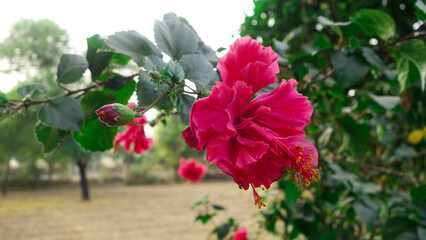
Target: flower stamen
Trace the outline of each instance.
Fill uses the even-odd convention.
[[[263,202],[263,198],[257,193],[253,184],[251,184],[253,190],[254,200],[254,205],[257,205],[259,210],[260,209],[262,208],[260,207],[264,207],[267,205]]]

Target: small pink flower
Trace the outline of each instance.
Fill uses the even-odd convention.
[[[263,186],[269,188],[271,183],[281,178],[285,167],[289,173],[292,179],[306,186],[311,182],[316,182],[319,178],[318,170],[312,168],[318,166],[318,153],[314,146],[308,141],[304,139],[305,133],[303,129],[307,126],[313,111],[310,101],[299,93],[295,88],[298,84],[294,79],[284,80],[271,92],[262,94],[252,99],[256,92],[262,88],[277,81],[276,76],[279,70],[276,60],[278,56],[270,47],[266,48],[256,41],[247,36],[237,40],[231,47],[229,52],[220,59],[217,67],[224,82],[216,82],[209,97],[197,100],[193,105],[190,114],[190,126],[181,133],[189,147],[202,151],[207,150],[207,161],[215,163],[222,171],[231,176],[238,185],[246,190],[252,186],[256,205],[264,206],[262,199],[257,193],[255,188]]]
[[[204,164],[200,163],[197,167],[197,163],[195,159],[193,158],[188,159],[186,162],[184,158],[180,158],[180,165],[178,171],[179,176],[183,179],[187,179],[191,183],[195,183],[199,182],[207,170],[207,168]]]
[[[231,239],[234,240],[248,240],[248,233],[246,228],[240,228],[235,231],[235,234],[233,238]]]
[[[124,126],[128,129],[125,132],[119,133],[116,136],[114,140],[114,147],[113,151],[115,152],[119,143],[121,145],[126,149],[126,153],[130,154],[130,149],[133,144],[133,152],[136,154],[140,154],[152,147],[153,143],[153,138],[146,138],[143,126],[136,126],[131,123]],[[144,115],[142,117],[134,118],[134,122],[138,125],[142,125],[146,123],[146,119]],[[129,108],[133,109],[136,104],[132,103],[129,103]]]

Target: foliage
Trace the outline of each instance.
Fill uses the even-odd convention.
[[[298,90],[310,99],[314,108],[314,114],[310,126],[305,130],[319,151],[323,180],[318,184],[302,190],[285,177],[266,195],[267,209],[260,212],[262,230],[279,235],[284,239],[294,239],[302,235],[310,239],[359,239],[380,237],[384,239],[425,239],[425,205],[425,141],[409,141],[408,136],[412,131],[424,129],[426,100],[425,96],[426,68],[424,18],[425,14],[423,1],[381,1],[353,0],[342,2],[331,0],[296,0],[278,1],[256,0],[254,16],[247,16],[241,32],[263,41],[264,45],[273,46],[278,53],[282,78],[295,77],[299,83]],[[182,142],[176,139],[184,125],[177,122],[177,114],[186,124],[193,101],[208,95],[213,83],[219,79],[215,66],[218,60],[214,51],[203,42],[185,19],[170,13],[154,24],[155,44],[144,36],[134,31],[119,32],[105,39],[97,35],[87,38],[88,50],[85,56],[66,54],[61,57],[57,70],[57,88],[66,91],[53,97],[46,97],[46,88],[42,85],[27,85],[19,88],[20,100],[1,93],[0,119],[11,120],[14,114],[39,105],[37,117],[41,121],[36,126],[37,138],[43,143],[45,152],[54,151],[55,143],[70,137],[83,148],[90,151],[105,151],[111,148],[117,128],[107,128],[99,122],[94,111],[103,105],[116,102],[126,104],[135,91],[138,98],[138,110],[141,114],[155,107],[160,113],[148,124],[155,125],[161,121],[173,126],[169,129],[160,127],[157,133],[159,150],[164,150],[162,158],[173,164],[185,150]],[[223,240],[235,225],[231,218],[227,223],[216,226],[212,233]],[[196,218],[203,223],[209,222],[216,214],[206,210]],[[134,69],[136,63],[138,71],[128,76],[121,74],[123,69]],[[68,152],[84,157],[88,153],[71,148]],[[194,205],[210,208],[208,198]],[[82,76],[89,71],[91,76],[88,84]],[[220,211],[223,207],[212,205],[213,210]],[[269,87],[261,92],[270,92],[273,88]],[[166,54],[171,61],[165,62]]]
[[[310,239],[372,239],[380,236],[384,239],[423,239],[425,235],[425,205],[419,194],[425,195],[425,142],[420,140],[408,140],[409,132],[421,133],[425,122],[425,81],[424,74],[426,61],[425,48],[424,12],[419,1],[265,1],[259,0],[255,2],[254,16],[246,16],[241,32],[262,40],[264,44],[274,47],[279,54],[280,66],[286,78],[295,77],[299,82],[298,89],[313,102],[314,114],[307,132],[320,152],[320,163],[323,167],[321,182],[304,190],[293,185],[289,179],[284,178],[266,194],[267,209],[260,212],[262,220],[260,228],[268,232],[281,235],[284,239],[294,239],[302,235]]]

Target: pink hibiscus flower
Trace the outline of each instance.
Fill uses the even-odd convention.
[[[133,144],[133,152],[136,154],[140,154],[150,148],[153,144],[153,138],[146,138],[143,126],[136,126],[131,123],[124,126],[128,129],[125,132],[119,133],[116,136],[114,140],[114,147],[113,152],[115,152],[117,148],[118,144],[122,145],[125,149],[128,154],[130,154],[130,149]],[[138,125],[142,125],[146,123],[145,115],[141,116],[143,117],[134,118],[134,122]],[[134,103],[129,103],[129,108],[133,109],[137,105]]]
[[[246,228],[240,228],[235,231],[235,234],[233,238],[231,239],[234,240],[248,240],[248,236],[247,238],[248,233]]]
[[[281,178],[284,168],[288,167],[287,171],[293,180],[306,186],[311,182],[316,182],[319,178],[318,169],[312,169],[318,165],[318,153],[314,146],[308,141],[304,139],[305,133],[303,129],[307,126],[313,111],[310,101],[295,90],[297,83],[294,79],[284,80],[271,92],[262,94],[252,99],[255,93],[262,88],[277,81],[276,75],[279,71],[277,60],[277,54],[269,47],[265,48],[258,42],[248,37],[244,37],[237,40],[230,48],[229,52],[219,60],[217,68],[220,72],[223,82],[216,82],[209,97],[197,100],[193,105],[190,114],[190,126],[184,130],[182,134],[187,144],[191,147],[201,151],[207,150],[207,160],[214,163],[224,172],[232,177],[239,187],[247,190],[251,185],[255,199],[255,203],[259,208],[265,205],[255,189],[262,186],[269,188],[271,183]]]
[[[180,158],[180,165],[178,171],[177,171],[179,175],[182,179],[187,179],[191,183],[195,183],[199,182],[207,170],[207,168],[204,164],[200,163],[197,167],[196,163],[197,163],[195,159],[193,158],[188,159],[186,162],[184,158]]]

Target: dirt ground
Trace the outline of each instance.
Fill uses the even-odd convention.
[[[189,208],[194,202],[202,198],[205,194],[209,194],[212,202],[225,206],[226,210],[219,213],[215,222],[219,223],[232,216],[241,226],[245,226],[249,229],[257,227],[256,220],[253,215],[259,211],[253,204],[253,197],[252,192],[239,190],[236,184],[232,182],[209,182],[205,183],[191,184],[187,183],[168,185],[131,186],[91,187],[91,201],[87,202],[80,201],[80,193],[78,188],[64,189],[50,189],[31,191],[20,191],[10,192],[6,198],[0,198],[0,240],[101,240],[117,239],[124,240],[192,240],[213,239],[208,236],[214,224],[203,225],[199,222],[193,222],[198,212]]]

